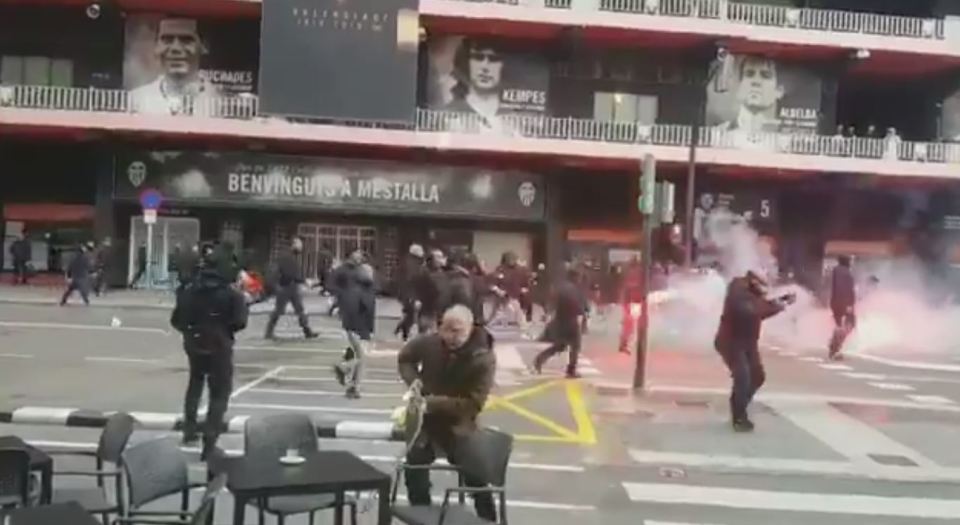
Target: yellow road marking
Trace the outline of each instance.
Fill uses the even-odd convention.
[[[485,407],[486,411],[502,408],[549,430],[553,435],[515,435],[514,439],[521,441],[563,443],[590,445],[596,444],[597,440],[596,432],[583,397],[579,381],[561,379],[544,382],[535,386],[500,397],[491,395]],[[572,415],[577,427],[576,431],[569,429],[553,420],[525,408],[513,402],[533,396],[549,390],[556,386],[564,386],[566,396]]]

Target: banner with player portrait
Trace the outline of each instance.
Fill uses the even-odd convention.
[[[706,125],[716,127],[717,131],[735,132],[747,135],[771,133],[817,134],[822,108],[822,78],[817,72],[799,65],[781,62],[763,56],[728,54],[722,61],[716,75],[707,87],[707,112]]]
[[[432,109],[475,115],[490,126],[495,128],[500,116],[514,114],[543,115],[548,109],[549,65],[545,56],[537,52],[518,48],[500,39],[458,36],[440,36],[431,39],[428,44],[429,64],[427,95],[428,99],[427,106]]]
[[[255,20],[216,21],[155,14],[130,14],[126,16],[123,72],[124,88],[130,92],[131,104],[136,111],[157,114],[178,114],[189,110],[188,103],[212,99],[217,97],[254,93],[257,85],[257,75],[259,28]]]

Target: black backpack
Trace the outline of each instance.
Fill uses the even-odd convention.
[[[233,305],[230,288],[226,283],[216,286],[200,286],[196,281],[183,286],[178,294],[177,305],[172,323],[183,335],[185,348],[188,352],[198,354],[210,354],[229,349],[233,339],[232,321],[233,317],[231,309]]]

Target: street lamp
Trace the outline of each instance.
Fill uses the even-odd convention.
[[[686,182],[685,209],[685,266],[688,270],[693,264],[693,244],[696,168],[696,157],[701,127],[705,126],[707,103],[707,91],[709,86],[723,66],[728,56],[728,49],[720,44],[716,49],[716,56],[709,66],[708,72],[700,86],[700,103],[692,126],[689,150],[688,170]]]

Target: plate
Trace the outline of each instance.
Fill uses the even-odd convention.
[[[306,460],[306,458],[299,456],[284,456],[279,458],[279,460],[282,464],[290,466],[303,464]]]

